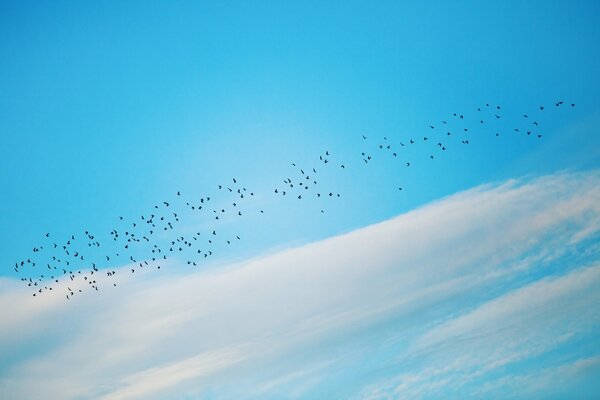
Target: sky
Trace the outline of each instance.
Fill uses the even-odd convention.
[[[311,2],[52,2],[1,2],[0,10],[0,183],[0,391],[11,398],[118,399],[338,398],[345,399],[448,398],[600,398],[599,304],[600,272],[600,76],[600,7],[597,2]],[[143,247],[106,259],[118,251],[110,233],[154,212],[166,212],[163,201],[180,215],[173,235],[217,232],[211,255],[190,267],[188,255],[172,256],[158,269],[128,271],[151,254]],[[87,231],[103,246],[86,249],[86,262],[96,261],[99,292],[65,278],[36,298],[21,280],[38,277],[52,246]],[[208,197],[223,213],[218,220],[185,207]],[[308,190],[287,187],[285,179],[302,180],[306,174],[319,181]],[[227,187],[249,189],[235,214]],[[40,259],[37,271],[29,265],[14,271],[15,262]],[[67,301],[68,285],[81,287],[84,291]],[[172,239],[163,232],[156,240],[161,247]],[[104,275],[118,270],[116,281]],[[32,249],[46,247],[39,257]]]

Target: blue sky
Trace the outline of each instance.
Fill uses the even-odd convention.
[[[0,2],[0,179],[1,303],[6,310],[0,324],[0,387],[14,398],[38,397],[33,386],[62,398],[302,398],[464,398],[570,398],[573,393],[599,396],[598,314],[586,309],[598,304],[598,191],[600,104],[600,6],[595,2],[377,2],[217,2],[105,2],[101,4]],[[105,252],[114,253],[109,232],[152,212],[164,200],[182,215],[177,234],[217,229],[223,238],[242,237],[231,246],[222,240],[212,246],[215,255],[192,271],[183,257],[173,257],[162,270],[120,278],[118,288],[108,287],[68,303],[61,293],[35,300],[17,279],[39,274],[30,268],[15,274],[14,263],[32,256],[32,248],[90,231],[104,243],[102,249],[88,251],[100,269],[130,269],[127,256],[103,262]],[[219,221],[185,210],[185,203],[210,196],[217,209],[233,201],[217,185],[233,186],[233,179],[256,195],[242,203],[243,217],[223,216]],[[316,190],[341,194],[339,198],[282,197],[283,179],[300,177],[298,170],[318,169]],[[60,374],[79,381],[68,390],[48,368],[61,359]],[[112,340],[97,340],[97,353],[85,347],[96,329]],[[165,338],[179,344],[153,350]],[[150,256],[139,248],[130,254],[141,260]],[[543,299],[538,316],[530,298]],[[95,367],[85,354],[103,359]],[[149,329],[131,327],[130,318]],[[328,166],[318,159],[328,151]],[[373,158],[365,165],[362,152]],[[57,321],[70,320],[68,329]]]

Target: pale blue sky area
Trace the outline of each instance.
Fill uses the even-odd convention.
[[[130,255],[141,259],[150,255],[139,249],[104,262],[117,251],[108,233],[154,212],[166,200],[182,218],[175,232],[187,237],[193,232],[218,230],[208,268],[322,240],[389,219],[455,193],[483,184],[569,173],[592,174],[600,165],[600,3],[595,1],[333,2],[189,2],[0,2],[0,265],[0,277],[37,276],[30,269],[15,273],[14,263],[32,257],[32,247],[64,241],[91,231],[104,245],[87,253],[100,269],[125,265]],[[370,386],[400,375],[410,384],[440,377],[420,363],[437,362],[453,356],[451,351],[417,361],[404,345],[428,330],[434,322],[394,315],[351,332],[342,344],[302,342],[313,353],[326,348],[331,359],[314,361],[305,376],[293,366],[306,366],[303,360],[265,362],[265,376],[239,373],[235,377],[253,390],[280,368],[302,383],[315,382],[309,389],[277,383],[277,391],[256,392],[276,398],[294,388],[300,397],[378,397]],[[429,315],[438,322],[455,313],[469,312],[489,300],[554,277],[565,278],[598,260],[596,225],[590,225],[582,242],[569,242],[559,257],[548,259],[539,241],[510,260],[513,266],[537,253],[546,267],[504,276],[497,293],[483,283],[448,309],[436,304]],[[583,327],[555,358],[527,358],[537,370],[576,360],[597,344],[598,325]],[[461,398],[462,393],[504,395],[475,378],[461,386],[447,387],[435,397]],[[282,197],[286,179],[303,180],[301,169],[319,180],[297,200],[299,185]],[[228,212],[217,221],[207,205],[205,217],[185,207],[207,197]],[[216,379],[203,394],[208,398],[239,397],[239,393]],[[231,210],[232,195],[216,186],[245,187],[253,194]],[[393,326],[404,327],[408,320],[417,323],[422,331],[407,333],[407,338],[388,337]],[[576,222],[566,221],[569,229],[598,212],[587,202]],[[188,274],[187,257],[172,257],[172,270]],[[598,395],[598,385],[580,375],[583,389]],[[18,350],[0,369],[8,371],[19,366]],[[529,370],[526,362],[510,370],[510,374]],[[309,376],[326,370],[327,382]],[[414,370],[422,381],[401,375]],[[370,347],[365,343],[384,337],[383,343]],[[173,239],[164,233],[161,246]],[[538,397],[549,395],[544,385]],[[440,258],[449,247],[440,245]],[[391,353],[407,361],[388,358]]]

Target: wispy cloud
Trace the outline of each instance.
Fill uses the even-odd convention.
[[[215,270],[179,275],[145,276],[91,296],[82,296],[69,303],[59,294],[41,299],[30,298],[11,281],[1,281],[0,307],[4,309],[0,323],[0,391],[12,398],[93,398],[116,399],[180,398],[188,394],[213,398],[320,397],[324,394],[343,397],[398,398],[481,390],[492,392],[494,379],[506,378],[506,367],[532,361],[598,332],[599,314],[593,310],[600,299],[600,271],[597,242],[600,224],[600,173],[561,174],[480,187],[450,197],[388,221],[316,243]]]

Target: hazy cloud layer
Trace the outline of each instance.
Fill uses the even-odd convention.
[[[600,349],[600,306],[600,174],[595,172],[562,174],[484,186],[458,194],[387,221],[323,241],[209,271],[167,275],[150,274],[122,283],[119,287],[67,301],[61,294],[32,299],[15,281],[0,280],[0,392],[12,399],[53,398],[151,399],[156,398],[423,398],[437,397],[542,397],[570,385],[584,393],[599,393]]]

